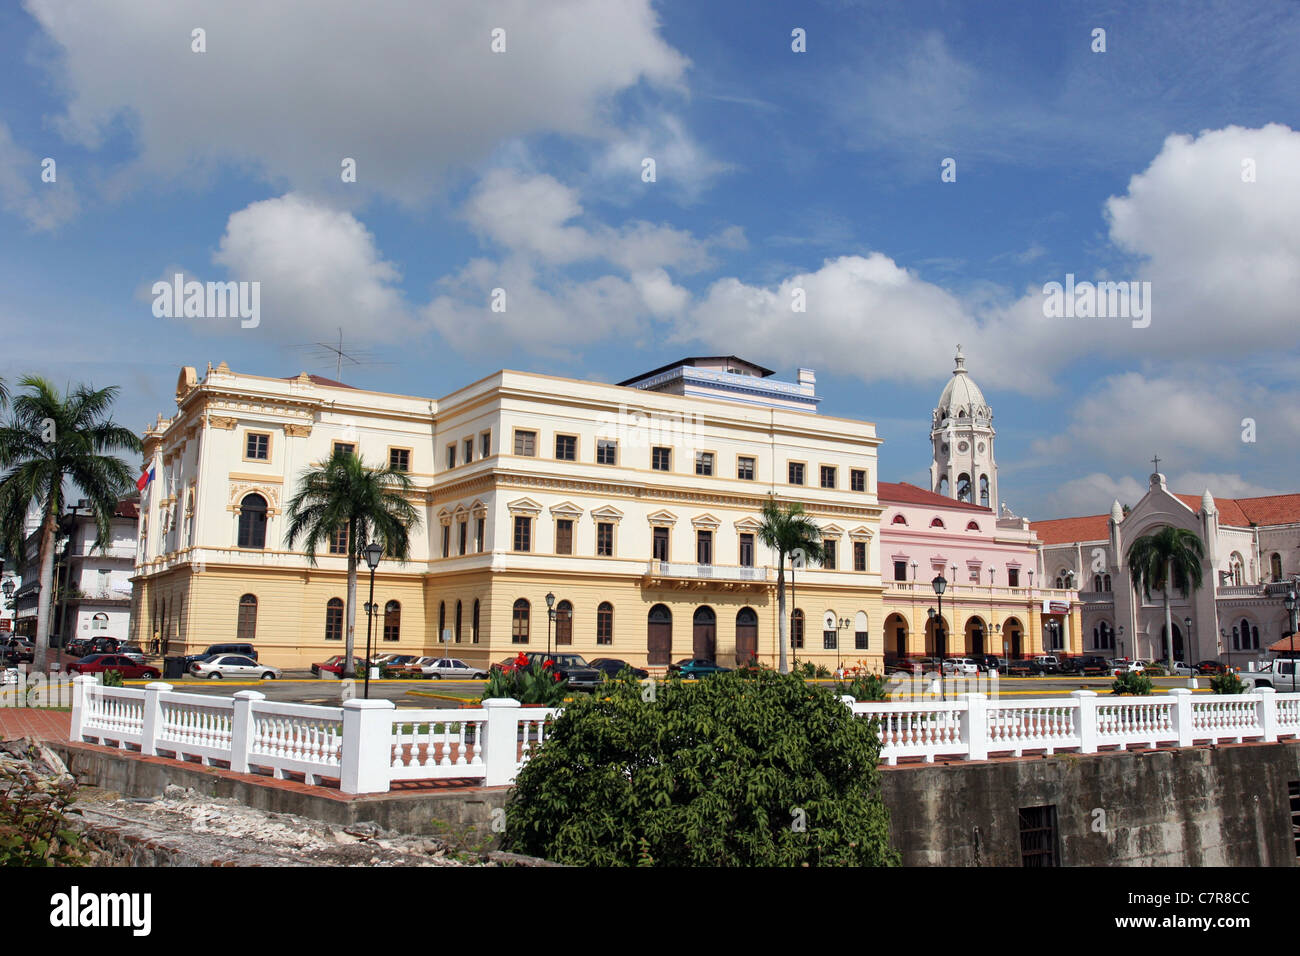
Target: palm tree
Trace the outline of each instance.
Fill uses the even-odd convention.
[[[1197,535],[1188,530],[1166,526],[1153,534],[1142,536],[1133,541],[1126,554],[1134,587],[1141,586],[1145,599],[1150,600],[1152,589],[1160,589],[1163,594],[1165,625],[1162,647],[1167,667],[1171,660],[1171,642],[1173,631],[1169,594],[1170,587],[1178,588],[1183,597],[1187,597],[1190,585],[1192,590],[1200,589],[1202,582],[1203,547]]]
[[[109,453],[117,448],[138,454],[143,446],[136,433],[115,423],[109,416],[119,388],[94,389],[81,384],[61,397],[51,382],[36,376],[25,376],[19,383],[27,392],[12,399],[12,418],[0,432],[0,530],[8,553],[19,561],[25,550],[24,527],[29,508],[35,503],[42,512],[39,546],[40,580],[34,665],[39,672],[46,669],[54,594],[53,575],[56,529],[65,502],[65,480],[82,490],[95,520],[97,535],[94,547],[103,550],[109,543],[112,517],[121,498],[133,487],[133,471],[125,461]]]
[[[801,558],[805,561],[821,562],[825,554],[820,541],[820,532],[815,523],[806,514],[801,503],[795,502],[783,508],[777,505],[773,499],[763,505],[761,524],[757,532],[760,542],[778,553],[778,577],[777,582],[779,629],[779,669],[782,674],[789,673],[787,658],[787,630],[784,564],[787,553],[795,556],[795,564]]]
[[[358,558],[362,549],[372,539],[383,546],[387,555],[404,562],[409,556],[409,529],[419,527],[420,515],[407,498],[413,487],[408,474],[389,467],[381,469],[367,467],[358,455],[346,451],[336,451],[329,460],[303,473],[300,489],[288,504],[287,544],[290,549],[302,538],[307,559],[315,565],[317,547],[330,541],[343,529],[347,530],[347,559],[346,640],[343,676],[354,677],[355,615]]]

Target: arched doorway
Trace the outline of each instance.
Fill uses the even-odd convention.
[[[965,644],[966,654],[970,656],[981,656],[987,653],[985,647],[986,626],[982,618],[975,616],[967,620],[965,627]]]
[[[701,605],[693,614],[693,656],[697,659],[707,660],[713,663],[716,659],[716,616],[711,607]]]
[[[758,635],[758,616],[752,608],[746,607],[737,612],[736,621],[736,665],[742,666],[756,659],[757,655]]]
[[[652,666],[665,666],[671,663],[672,623],[671,611],[664,605],[658,603],[648,612],[647,637],[647,661]]]
[[[1185,662],[1183,636],[1180,626],[1175,623],[1173,629],[1172,660]],[[1159,646],[1153,649],[1153,653],[1163,659],[1165,652],[1167,630],[1163,624],[1161,630],[1161,642]]]
[[[1004,637],[1005,653],[1011,659],[1020,659],[1023,655],[1022,636],[1023,626],[1019,619],[1012,617],[1003,622],[1002,633]]]
[[[927,620],[925,635],[925,641],[926,655],[930,657],[949,656],[952,652],[953,641],[946,618],[937,616]],[[943,647],[936,643],[936,639],[939,622],[942,622],[943,639]]]
[[[901,660],[906,658],[908,653],[908,628],[906,620],[901,614],[893,613],[887,619],[885,623],[885,655],[895,660]]]

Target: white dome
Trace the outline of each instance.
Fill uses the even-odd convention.
[[[992,413],[980,388],[970,377],[966,370],[964,357],[958,345],[952,377],[945,388],[935,411],[935,425],[950,419],[968,419],[991,421]]]

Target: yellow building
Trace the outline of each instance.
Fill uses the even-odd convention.
[[[777,382],[770,371],[730,356],[687,359],[618,385],[503,370],[438,399],[365,391],[305,373],[287,380],[234,373],[224,365],[180,371],[174,416],[159,421],[145,433],[145,464],[156,476],[142,496],[132,627],[134,640],[162,639],[170,654],[195,652],[214,642],[252,641],[267,663],[297,668],[343,651],[347,560],[342,553],[320,554],[315,565],[284,546],[285,508],[305,470],[347,445],[369,463],[390,463],[409,472],[423,523],[412,535],[411,561],[381,563],[375,577],[375,646],[382,652],[441,655],[446,633],[451,655],[482,665],[527,650],[554,649],[660,667],[686,657],[712,658],[727,667],[753,654],[770,665],[777,660],[776,559],[757,539],[758,514],[766,500],[802,501],[834,553],[826,565],[796,571],[795,656],[825,664],[865,660],[879,670],[884,653],[876,435],[873,423],[817,415],[814,376],[800,369],[797,382]],[[357,610],[356,649],[364,653],[366,616]],[[357,604],[366,601],[368,580],[363,566]],[[555,621],[548,614],[546,595],[555,595]]]

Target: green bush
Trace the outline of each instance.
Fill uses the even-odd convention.
[[[1143,673],[1120,672],[1116,677],[1112,685],[1112,693],[1123,695],[1139,695],[1143,696],[1150,695],[1152,690],[1152,680]]]
[[[1240,694],[1244,692],[1245,688],[1240,678],[1236,672],[1230,670],[1225,673],[1213,676],[1210,682],[1213,693],[1221,695],[1234,694]]]
[[[540,704],[552,707],[561,705],[567,694],[568,680],[559,680],[551,667],[545,666],[551,662],[532,663],[521,653],[510,665],[490,671],[480,699],[497,698],[513,698],[524,704]]]
[[[839,696],[848,695],[859,701],[888,701],[888,683],[883,676],[874,674],[855,674],[848,682],[837,681],[835,693]]]
[[[116,670],[108,670],[103,673],[102,678],[102,685],[106,687],[120,687],[124,686],[123,676],[121,672]]]
[[[1149,677],[1163,677],[1168,676],[1165,667],[1161,664],[1154,663],[1146,666],[1143,673]]]
[[[25,770],[0,766],[0,866],[54,866],[83,865],[87,860],[81,837],[72,827],[69,817],[79,812],[71,808],[76,798],[76,783],[70,779],[60,781]],[[29,749],[29,758],[34,761],[38,758],[35,749]]]
[[[856,717],[827,689],[806,685],[800,677],[749,667],[699,682],[663,681],[649,700],[637,682],[610,681],[603,696],[582,697],[567,704],[552,726],[548,738],[519,773],[506,813],[505,848],[568,864],[603,866],[700,866],[897,865],[898,857],[888,844],[888,812],[879,795],[879,742],[875,722]]]

